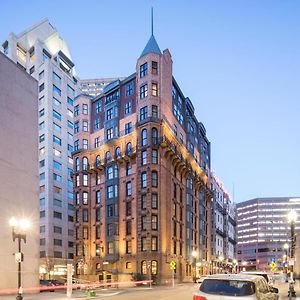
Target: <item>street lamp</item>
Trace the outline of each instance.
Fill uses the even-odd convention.
[[[233,262],[233,272],[236,273],[237,273],[237,263],[238,265],[237,259],[233,259],[232,264]]]
[[[223,271],[223,265],[224,257],[223,256],[219,256],[218,259],[221,267],[222,273]]]
[[[196,271],[196,259],[198,256],[198,251],[194,250],[193,250],[191,254],[193,258],[193,280],[195,283],[196,279],[196,274],[197,276]]]
[[[242,271],[246,271],[247,261],[242,261],[242,267],[243,265]]]
[[[295,293],[293,276],[294,262],[295,242],[295,225],[297,217],[297,214],[295,210],[291,210],[288,214],[288,222],[290,223],[291,233],[291,240],[290,259],[291,263],[290,264],[290,280],[288,296],[291,297],[296,297],[296,293]]]
[[[18,251],[15,255],[15,260],[18,264],[18,294],[16,297],[17,300],[22,300],[23,298],[22,293],[23,293],[22,289],[21,274],[21,261],[22,263],[24,257],[22,252],[21,251],[21,242],[23,238],[25,244],[26,242],[26,236],[25,232],[30,226],[30,222],[26,219],[21,219],[19,220],[14,217],[13,217],[9,220],[9,224],[12,228],[12,235],[13,243],[17,238],[18,242]]]
[[[283,247],[285,251],[285,256],[284,254],[285,261],[284,259],[285,263],[285,267],[286,277],[286,283],[288,280],[287,281],[288,266],[288,251],[289,247],[288,243],[285,243],[283,246]]]

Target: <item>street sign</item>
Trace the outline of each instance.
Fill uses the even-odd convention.
[[[276,271],[277,269],[277,265],[274,261],[270,263],[269,267],[271,271]]]
[[[170,263],[170,268],[171,270],[175,270],[176,268],[176,262],[172,260]]]

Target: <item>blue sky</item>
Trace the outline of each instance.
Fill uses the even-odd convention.
[[[68,44],[80,78],[93,78],[130,75],[135,69],[136,60],[146,44],[150,35],[150,8],[154,6],[154,33],[161,49],[169,48],[173,58],[173,73],[184,93],[193,101],[198,119],[204,123],[212,147],[212,168],[230,192],[234,191],[234,199],[238,202],[257,197],[288,196],[300,196],[300,59],[299,25],[300,2],[287,0],[201,1],[172,1],[168,0],[154,1],[141,0],[89,1],[18,1],[7,1],[1,4],[0,17],[0,42],[4,41],[9,32],[18,33],[45,17],[57,28]]]

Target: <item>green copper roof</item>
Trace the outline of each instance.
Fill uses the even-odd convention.
[[[151,36],[141,55],[140,57],[141,57],[147,54],[152,53],[162,54],[160,49],[158,45],[154,36],[155,35],[151,35]]]

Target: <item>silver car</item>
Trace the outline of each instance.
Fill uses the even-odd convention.
[[[255,275],[231,274],[220,274],[218,275],[211,275],[206,277],[201,284],[197,293],[193,296],[193,300],[252,300],[279,300],[278,289],[269,286],[265,279],[261,276]]]
[[[272,286],[273,284],[273,276],[270,276],[272,275],[265,272],[257,271],[244,271],[240,273],[243,275],[243,274],[247,275],[245,274],[252,275],[256,275],[263,276],[267,282],[268,284]]]

